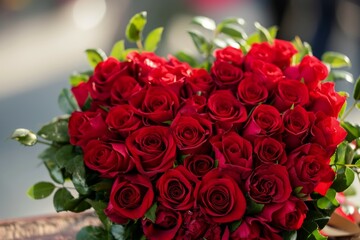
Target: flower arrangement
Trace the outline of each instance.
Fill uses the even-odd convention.
[[[56,211],[80,212],[93,207],[103,226],[88,226],[79,232],[76,239],[120,239],[326,239],[319,231],[327,224],[331,214],[339,205],[335,197],[337,192],[343,192],[352,182],[360,162],[359,147],[360,127],[345,121],[347,93],[334,90],[334,81],[345,77],[349,81],[349,73],[336,69],[351,65],[349,59],[340,53],[328,52],[320,60],[311,55],[311,47],[297,38],[292,42],[276,39],[276,27],[265,28],[256,22],[257,32],[248,37],[241,28],[243,19],[229,18],[217,24],[211,19],[204,17],[195,17],[193,23],[213,33],[214,38],[208,39],[199,31],[188,31],[200,55],[196,58],[182,52],[166,59],[155,54],[163,29],[158,28],[150,32],[143,42],[142,36],[146,21],[146,12],[135,14],[126,28],[127,41],[136,43],[137,48],[126,49],[123,40],[115,44],[109,58],[100,49],[90,49],[86,51],[92,71],[73,74],[70,78],[71,91],[64,89],[59,96],[59,105],[67,115],[58,117],[41,128],[36,134],[26,129],[16,129],[12,137],[27,147],[41,142],[50,146],[39,155],[54,182],[39,182],[29,189],[28,194],[35,199],[48,197],[55,191],[53,198]],[[355,83],[353,110],[360,98],[360,79]],[[71,181],[75,191],[63,184]]]

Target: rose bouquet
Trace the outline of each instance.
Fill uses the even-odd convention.
[[[25,145],[44,143],[50,145],[40,156],[55,183],[40,182],[32,186],[27,193],[36,200],[47,197],[56,189],[53,199],[56,211],[80,212],[93,207],[103,226],[88,226],[79,232],[77,239],[121,239],[324,239],[319,230],[325,226],[331,214],[339,205],[335,197],[337,192],[343,192],[353,181],[360,157],[356,150],[359,146],[360,127],[344,121],[347,94],[335,92],[333,81],[344,77],[350,81],[348,73],[336,68],[349,66],[350,62],[346,56],[333,52],[325,53],[321,61],[312,55],[310,46],[297,38],[292,42],[276,39],[276,26],[267,29],[256,23],[257,32],[248,37],[241,28],[243,20],[236,18],[227,19],[217,24],[211,18],[195,17],[193,23],[213,33],[213,38],[208,39],[199,31],[188,31],[200,55],[195,58],[183,52],[164,58],[153,53],[161,39],[162,27],[151,31],[143,41],[143,30],[146,23],[146,12],[141,12],[131,19],[126,30],[126,38],[138,47],[125,50],[124,41],[116,42],[109,58],[99,49],[90,49],[86,51],[93,70],[75,74],[70,77],[72,88],[63,90],[59,97],[59,105],[68,115],[58,117],[35,133],[25,129],[17,129],[12,137]],[[359,79],[355,85],[353,110],[360,98]],[[67,181],[72,183],[75,191],[63,184]]]

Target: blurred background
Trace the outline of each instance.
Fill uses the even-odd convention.
[[[353,66],[350,70],[355,79],[360,73],[360,0],[260,0],[256,1],[248,0],[78,0],[0,0],[0,219],[5,219],[54,213],[51,198],[34,201],[25,196],[28,187],[37,182],[50,180],[45,168],[37,158],[43,147],[39,146],[31,148],[23,147],[9,138],[13,130],[22,127],[36,131],[45,123],[61,113],[57,106],[57,98],[61,89],[68,87],[68,76],[75,71],[83,71],[88,69],[86,57],[84,50],[88,48],[101,48],[108,53],[115,42],[124,38],[125,26],[132,15],[143,10],[148,11],[148,22],[145,33],[156,27],[165,26],[165,31],[159,54],[174,53],[178,50],[194,51],[186,31],[193,16],[204,15],[217,20],[232,16],[245,18],[246,23],[245,28],[248,33],[254,32],[253,22],[257,21],[266,27],[276,25],[280,27],[278,38],[290,40],[297,35],[312,45],[315,56],[320,57],[325,50],[337,51],[345,54],[352,60]],[[353,84],[344,81],[337,84],[337,88],[352,93]],[[348,119],[354,123],[360,120],[354,113]]]

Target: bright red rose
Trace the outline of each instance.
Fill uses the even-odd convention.
[[[211,68],[211,74],[215,82],[219,87],[221,89],[225,88],[227,89],[231,89],[237,86],[237,85],[243,77],[243,72],[241,68],[233,65],[230,63],[218,60],[214,62]]]
[[[243,60],[243,54],[241,50],[230,46],[227,46],[227,47],[220,49],[215,50],[214,54],[216,59],[222,61],[227,62],[235,66],[241,67]]]
[[[147,211],[153,204],[154,194],[152,185],[150,180],[144,176],[138,174],[134,175],[127,175],[117,178],[113,184],[110,195],[109,203],[106,209],[105,208],[105,213],[111,221],[119,224],[123,224],[127,223],[129,219],[134,220],[142,218]]]
[[[276,85],[277,82],[284,79],[283,73],[282,73],[281,69],[276,66],[276,65],[266,62],[258,60],[254,60],[252,63],[251,68],[252,75],[254,79],[255,79],[265,86],[269,92],[273,90]]]
[[[73,112],[69,120],[68,131],[70,138],[70,144],[78,146],[84,148],[89,141],[93,139],[105,138],[108,133],[107,125],[104,120],[103,114],[100,110],[96,112]]]
[[[207,99],[202,95],[194,95],[183,101],[183,106],[182,104],[181,109],[193,109],[198,113],[204,113],[206,109]],[[181,110],[180,110],[178,111],[183,111]]]
[[[113,76],[114,80],[114,83],[111,89],[110,96],[111,100],[111,104],[114,105],[118,104],[127,103],[131,96],[132,96],[138,92],[142,89],[139,84],[133,77],[124,75],[120,73]]]
[[[239,127],[242,123],[246,121],[247,115],[246,108],[235,98],[230,90],[219,90],[214,92],[209,98],[207,105],[209,110],[209,114],[210,118],[214,120],[217,127],[225,131],[227,131],[234,127],[234,128]]]
[[[131,155],[136,167],[141,174],[145,174],[147,176],[152,177],[159,173],[162,173],[169,169],[173,167],[176,155],[176,146],[173,138],[170,132],[169,128],[161,126],[151,126],[149,127],[143,127],[132,133],[127,137],[125,144]]]
[[[318,86],[319,82],[327,77],[328,73],[328,70],[326,66],[318,59],[316,57],[308,55],[304,57],[299,65],[299,71],[300,79],[298,80],[304,79],[305,84],[307,85],[309,89],[312,89]]]
[[[283,71],[285,78],[289,79],[293,79],[301,81],[301,79],[299,69],[299,65],[294,65],[296,66],[290,66],[288,67]]]
[[[346,97],[344,96],[339,95],[335,90],[335,84],[332,82],[326,82],[321,84],[320,83],[319,88],[318,88],[313,91],[310,92],[310,103],[307,109],[316,113],[317,112],[321,111],[325,113],[326,115],[331,116],[337,118],[340,111],[342,107],[346,100]]]
[[[292,56],[297,53],[297,51],[294,46],[291,42],[277,39],[274,40],[274,45],[272,46],[274,53],[275,56],[273,61],[272,63],[276,65],[280,68],[283,69],[289,66],[291,61]]]
[[[185,168],[186,168],[199,179],[201,178],[212,169],[215,167],[215,161],[212,157],[207,154],[193,154],[195,155],[190,155],[185,158],[183,163]]]
[[[211,121],[206,118],[206,115],[201,115],[196,113],[188,112],[179,112],[173,121],[170,127],[173,136],[178,147],[182,152],[184,154],[194,154],[200,152],[206,151],[210,146],[207,146],[209,138],[212,136],[212,125]]]
[[[173,119],[179,106],[179,99],[173,91],[168,88],[161,86],[152,86],[143,89],[135,95],[133,95],[129,102],[132,107],[137,114],[143,117],[156,123],[162,123],[169,120]]]
[[[274,107],[270,105],[262,104],[257,106],[254,110],[250,116],[248,121],[244,127],[243,131],[243,135],[246,139],[253,140],[257,137],[262,136],[275,136],[280,133],[282,133],[284,128],[280,114],[278,110]]]
[[[106,118],[106,122],[111,130],[115,132],[117,132],[124,138],[125,138],[132,132],[138,129],[142,126],[142,122],[139,116],[136,115],[132,107],[126,104],[122,104],[124,105],[118,105],[110,109]]]
[[[156,184],[156,187],[158,191],[158,201],[164,206],[168,208],[180,211],[189,209],[193,207],[195,202],[195,199],[193,194],[195,186],[198,181],[196,177],[192,174],[183,166],[179,166],[173,169],[170,169],[163,174],[158,180]]]
[[[83,82],[78,85],[74,87],[71,88],[71,90],[78,104],[81,109],[83,108],[86,102],[90,96],[90,86],[87,82]]]
[[[252,75],[245,75],[245,77],[240,83],[238,86],[237,92],[240,102],[244,104],[246,106],[250,108],[251,108],[257,105],[266,101],[268,97],[268,91],[266,87],[259,81],[253,78]]]
[[[270,137],[261,137],[263,138],[259,138],[255,139],[254,144],[254,153],[258,162],[258,164],[278,164],[283,165],[285,164],[287,159],[286,156],[285,148],[285,144],[274,139]]]
[[[289,173],[290,179],[293,189],[298,189],[298,192],[303,194],[308,195],[313,192],[316,187],[321,183],[327,183],[328,187],[329,188],[335,176],[334,172],[329,165],[330,160],[326,151],[322,147],[317,144],[306,144],[297,148],[290,153],[288,157],[287,166]],[[324,195],[328,189],[323,189],[320,193]]]
[[[148,219],[142,220],[142,225],[144,234],[148,240],[160,240],[158,239],[167,240],[173,240],[178,231],[182,223],[182,217],[179,211],[175,211],[172,209],[167,208],[161,205],[156,208],[156,219],[154,223]]]
[[[272,165],[268,164],[266,165],[262,165],[256,168],[249,178],[246,183],[246,188],[250,197],[257,203],[262,203],[266,204],[271,203],[279,203],[288,200],[291,194],[292,190],[287,169],[284,166],[272,164]]]
[[[295,197],[290,197],[290,199],[282,203],[270,204],[266,204],[263,209],[259,217],[273,226],[279,228],[289,231],[296,230],[300,229],[304,221],[308,209],[303,200],[299,199]]]
[[[275,95],[273,99],[272,105],[277,108],[280,112],[282,112],[289,109],[293,106],[298,106],[296,105],[305,106],[309,101],[309,93],[307,88],[305,84],[301,83],[300,81],[287,79],[285,80],[279,81],[275,89]]]
[[[252,146],[250,142],[243,138],[235,132],[231,131],[222,135],[217,135],[212,137],[210,141],[213,147],[215,153],[215,157],[219,162],[219,168],[225,168],[227,167],[231,168],[238,169],[243,179],[247,178],[252,170],[253,164],[252,154],[253,152]]]
[[[252,69],[252,65],[253,61],[258,60],[264,61],[265,62],[272,63],[274,59],[275,55],[274,51],[270,45],[269,43],[265,42],[261,43],[256,43],[252,45],[250,50],[247,54],[245,58],[245,64],[246,70]]]
[[[128,172],[134,168],[134,164],[131,160],[124,144],[120,143],[109,143],[97,140],[91,140],[86,146],[84,150],[84,162],[87,167],[100,173],[100,176],[106,178],[112,178],[116,177],[120,173],[124,173]]]
[[[210,93],[215,86],[214,82],[209,73],[204,69],[193,69],[190,73],[188,77],[185,78],[185,82],[184,89],[182,95],[187,98],[188,97],[198,93],[198,92],[203,93],[210,94]]]
[[[245,212],[246,206],[246,201],[244,196],[239,187],[238,183],[232,178],[227,174],[227,171],[221,171],[218,169],[214,169],[209,172],[203,177],[202,181],[198,183],[196,187],[195,194],[197,201],[197,206],[199,206],[201,211],[209,217],[213,221],[217,223],[227,223],[241,219]]]

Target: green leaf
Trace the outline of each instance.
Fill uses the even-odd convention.
[[[125,60],[124,59],[124,55],[123,54],[125,50],[125,45],[124,40],[119,40],[121,41],[116,42],[112,48],[110,55],[110,56],[115,58],[121,61]]]
[[[224,26],[231,25],[244,25],[245,23],[244,19],[240,18],[230,18],[226,19],[222,21],[217,25],[216,30],[217,32],[221,32],[221,30]]]
[[[328,51],[323,54],[321,58],[323,62],[329,64],[332,68],[351,67],[351,62],[349,58],[345,55],[337,52]]]
[[[263,210],[264,206],[264,204],[257,203],[251,199],[249,197],[247,200],[247,206],[246,213],[250,215],[256,214],[261,212]]]
[[[40,159],[42,159],[49,173],[51,178],[57,183],[62,184],[64,183],[64,177],[62,172],[60,168],[57,164],[55,158],[56,152],[57,154],[58,149],[54,147],[48,147],[50,148],[46,148],[39,156]]]
[[[77,86],[81,83],[83,82],[87,82],[89,80],[89,76],[90,76],[94,73],[91,71],[87,72],[79,73],[74,73],[70,75],[69,80],[69,82],[72,87],[76,87]]]
[[[276,26],[271,26],[272,27],[268,28],[268,31],[271,37],[274,39],[276,38],[277,34],[279,28]]]
[[[356,124],[354,126],[352,123],[348,122],[340,122],[341,126],[347,131],[346,141],[351,142],[357,138],[359,138],[360,136],[360,126]]]
[[[74,96],[70,90],[65,88],[60,92],[60,94],[58,98],[58,104],[61,110],[65,113],[70,114],[75,111],[79,111],[80,109]]]
[[[155,202],[149,209],[145,214],[144,217],[144,219],[148,219],[154,223],[155,223],[156,219],[156,213],[157,207],[157,203]]]
[[[93,190],[98,192],[99,191],[110,191],[112,187],[113,181],[114,180],[108,179],[103,179],[103,180],[89,187]]]
[[[147,21],[147,12],[143,11],[134,15],[130,20],[126,28],[126,37],[130,42],[134,42],[138,41],[142,39],[142,33]]]
[[[338,201],[336,199],[336,192],[335,190],[330,188],[327,192],[325,196],[320,198],[317,200],[317,204],[318,208],[326,210],[330,209],[334,209],[338,207],[339,205]]]
[[[355,84],[355,85],[353,93],[353,98],[356,100],[360,100],[360,76],[359,76],[356,81]]]
[[[64,145],[56,152],[55,156],[55,160],[57,164],[60,168],[65,168],[65,167],[71,159],[73,159],[76,155],[74,152],[74,147],[71,145]]]
[[[336,172],[336,176],[331,187],[332,188],[338,192],[342,192],[346,190],[353,182],[355,176],[354,171],[350,168],[343,166],[345,167],[339,167]]]
[[[357,167],[360,167],[360,160],[357,160],[355,164]]]
[[[234,25],[227,25],[223,27],[222,27],[220,31],[220,32],[225,34],[235,39],[246,39],[247,37],[246,33],[244,31],[241,27]]]
[[[97,65],[99,63],[105,60],[107,57],[104,51],[100,49],[88,49],[85,51],[87,55],[88,61],[91,67],[95,68]]]
[[[106,215],[104,211],[107,207],[107,205],[105,202],[101,201],[94,201],[90,199],[85,200],[90,204],[95,211],[98,217],[103,224],[105,228],[106,229],[110,229],[111,225],[111,223],[107,216]]]
[[[191,23],[198,25],[204,28],[212,31],[216,29],[216,25],[215,21],[207,17],[201,16],[197,16],[192,19]]]
[[[255,26],[259,32],[259,37],[262,43],[263,42],[270,42],[268,43],[272,44],[274,40],[272,36],[270,34],[268,30],[259,23],[257,22],[255,22]]]
[[[38,182],[29,188],[27,192],[28,196],[34,199],[42,199],[48,197],[52,193],[55,188],[55,186],[53,183],[49,182]]]
[[[181,51],[177,53],[176,52],[175,56],[179,61],[183,62],[187,62],[190,66],[195,67],[198,65],[198,64],[195,58],[188,54],[184,52]]]
[[[354,82],[353,75],[350,73],[346,71],[340,70],[331,70],[326,80],[329,81],[344,80],[350,83],[352,83]]]
[[[84,173],[81,173],[81,172],[86,170],[82,170],[80,169],[84,168],[83,157],[82,155],[77,155],[72,158],[71,158],[65,163],[65,167],[66,171],[67,171],[72,174],[76,174],[80,176],[81,174],[84,175],[85,175],[85,171]]]
[[[229,228],[230,232],[233,232],[241,225],[242,221],[240,220],[236,221],[235,221],[231,223],[230,222]]]
[[[51,122],[45,125],[39,130],[37,134],[41,137],[47,140],[61,143],[65,143],[69,142],[68,127],[68,119],[59,117],[55,119]]]
[[[213,43],[216,47],[220,48],[224,48],[229,45],[227,43],[225,40],[219,38],[215,38],[214,40],[213,38]]]
[[[201,53],[208,53],[210,49],[209,43],[206,39],[204,35],[200,32],[195,30],[190,30],[192,31],[188,31],[188,32],[192,39],[196,47],[200,54]]]
[[[85,165],[84,167],[83,157],[80,155],[77,156],[71,160],[73,163],[75,167],[75,168],[72,173],[72,181],[74,186],[79,193],[84,195],[88,193],[90,189],[89,188],[86,182]]]
[[[151,31],[146,38],[144,44],[144,49],[147,51],[154,52],[157,48],[162,36],[163,28],[162,26]]]
[[[107,234],[105,230],[105,229],[102,228],[97,226],[88,226],[84,227],[78,232],[76,236],[76,240],[102,240],[107,239]]]
[[[74,199],[74,198],[70,192],[65,188],[59,188],[55,193],[54,195],[53,202],[54,207],[57,212],[66,211],[68,210],[69,206],[66,205],[70,202],[70,201]]]
[[[297,238],[297,231],[285,231],[282,236],[283,236],[283,239],[286,240],[296,240]]]
[[[125,230],[123,225],[115,224],[114,223],[111,227],[111,232],[112,236],[116,239],[114,240],[124,240],[124,238]]]
[[[346,151],[348,144],[349,143],[345,141],[341,143],[336,150],[335,158],[333,164],[338,164],[342,165],[345,164]]]
[[[22,128],[18,128],[13,132],[11,137],[12,139],[17,141],[23,145],[28,146],[32,146],[36,144],[37,142],[37,138],[36,134],[31,131],[27,129]]]

